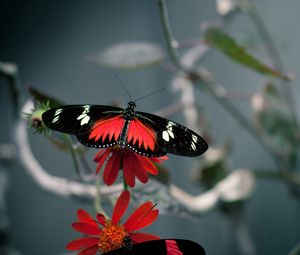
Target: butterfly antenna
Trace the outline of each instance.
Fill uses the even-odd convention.
[[[152,95],[164,90],[168,87],[166,86],[162,88],[152,92],[143,96],[138,98],[135,100],[133,101],[136,102],[139,100]]]
[[[128,96],[131,102],[132,101],[133,101],[127,89],[126,88],[125,84],[123,83],[118,74],[115,74],[116,77],[120,83],[125,92]]]
[[[157,203],[155,203],[148,211],[141,219],[136,225],[135,227],[138,227],[146,216],[157,206]]]

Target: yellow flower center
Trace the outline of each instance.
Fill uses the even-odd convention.
[[[115,249],[121,248],[124,244],[124,238],[128,235],[125,230],[124,226],[120,225],[116,225],[111,222],[112,221],[107,221],[99,236],[99,241],[98,245],[102,253],[105,253]]]

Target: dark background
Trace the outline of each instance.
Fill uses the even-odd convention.
[[[14,62],[19,66],[22,82],[26,85],[31,84],[43,91],[68,103],[90,103],[107,104],[117,98],[123,98],[124,105],[128,100],[114,75],[116,71],[98,66],[85,60],[86,56],[119,41],[142,40],[157,43],[165,48],[165,43],[160,22],[158,9],[155,1],[130,0],[126,1],[20,1],[0,1],[0,60]],[[41,254],[45,255],[64,254],[66,243],[76,236],[70,225],[75,219],[75,210],[80,207],[93,211],[90,205],[45,194],[38,189],[27,174],[20,168],[15,168],[9,173],[10,185],[7,201],[7,207],[11,223],[11,236],[13,245],[23,254]],[[287,254],[300,239],[299,216],[299,201],[291,198],[286,187],[281,183],[269,181],[259,181],[254,195],[247,204],[246,216],[252,237],[257,247],[257,254]],[[158,221],[148,231],[164,237],[173,237],[190,239],[200,242],[206,249],[208,254],[231,254],[232,229],[224,216],[216,210],[198,219],[179,218],[175,215],[161,215]],[[231,158],[233,167],[253,167],[274,168],[272,161],[266,152],[218,105],[209,96],[198,93],[197,98],[208,112],[215,144],[221,144],[228,136],[235,139],[235,146]],[[296,77],[300,75],[299,47],[300,39],[298,31],[300,2],[291,0],[259,0],[259,9],[272,34],[286,66]],[[200,23],[219,20],[214,1],[186,0],[167,1],[171,22],[178,40],[201,37]],[[261,76],[231,62],[220,53],[213,53],[205,63],[225,87],[251,93],[260,88]],[[173,75],[159,67],[153,67],[148,69],[135,71],[117,71],[134,99],[168,84]],[[74,172],[70,155],[58,151],[42,137],[31,135],[31,141],[35,155],[51,174],[62,176],[71,176]],[[172,171],[174,183],[195,194],[199,193],[198,187],[190,182],[189,159],[171,156],[167,164]],[[258,53],[263,52],[255,30],[246,16],[241,16],[232,23],[230,30],[233,35],[247,41]],[[138,109],[149,112],[153,112],[177,100],[178,95],[168,90],[139,102]],[[11,124],[8,90],[1,81],[0,92],[2,114],[0,142],[7,142]],[[236,103],[250,116],[248,100]],[[298,80],[291,84],[295,90],[295,99],[299,97]],[[176,114],[172,119],[182,122],[182,115]]]

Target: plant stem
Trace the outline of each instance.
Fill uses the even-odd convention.
[[[182,64],[178,55],[177,48],[178,50],[179,45],[173,34],[172,30],[170,28],[170,24],[165,0],[157,0],[157,1],[159,8],[161,20],[163,22],[161,22],[164,34],[166,38],[167,46],[169,47],[167,47],[170,57],[177,68],[181,70],[185,70],[185,68]]]
[[[271,156],[274,160],[278,166],[281,166],[280,161],[278,158],[278,154],[266,144],[263,140],[262,136],[259,135],[250,121],[248,121],[240,111],[225,97],[226,93],[225,89],[216,83],[211,76],[204,72],[192,70],[187,70],[181,63],[176,47],[174,47],[174,42],[177,42],[173,35],[168,16],[165,0],[157,0],[160,12],[161,17],[161,21],[164,33],[167,43],[170,56],[172,60],[179,70],[186,72],[190,76],[195,77],[199,80],[200,79],[205,87],[218,102],[237,120],[241,126],[245,128],[266,150]]]
[[[78,160],[76,156],[76,152],[73,146],[72,140],[70,139],[69,135],[65,134],[63,134],[63,136],[66,142],[69,146],[71,154],[75,168],[77,174],[80,180],[82,181],[82,177],[80,171]]]
[[[248,14],[254,25],[262,41],[266,51],[269,57],[273,67],[280,72],[285,73],[284,65],[281,59],[274,43],[271,35],[262,17],[257,9],[255,4],[253,0],[239,0],[241,8],[244,12]],[[290,85],[290,83],[286,80],[281,80],[281,84],[283,93],[286,101],[296,125],[298,125],[296,110],[296,106],[292,91]]]
[[[106,217],[104,218],[109,218],[105,211],[104,210],[102,206],[102,199],[100,189],[100,179],[98,175],[96,178],[96,179],[95,183],[96,193],[94,201],[94,206],[97,213],[100,213],[104,215]]]
[[[252,123],[245,117],[242,113],[234,104],[230,102],[226,96],[226,89],[221,86],[212,80],[210,79],[206,79],[205,75],[199,73],[199,77],[201,78],[202,83],[205,87],[211,94],[215,100],[227,110],[245,130],[247,130],[249,134],[251,134],[254,139],[268,152],[278,166],[281,167],[281,159],[280,161],[281,154],[274,148],[269,146],[264,140],[263,136],[256,132],[256,130]]]
[[[258,170],[254,170],[253,172],[257,178],[265,178],[272,179],[280,181],[282,181],[299,186],[300,186],[300,175],[289,171],[281,171],[281,172],[269,170],[260,169]]]

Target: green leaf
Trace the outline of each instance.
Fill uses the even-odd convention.
[[[260,73],[270,75],[281,79],[288,80],[293,79],[292,75],[283,73],[272,68],[266,65],[256,58],[248,53],[245,48],[238,44],[235,39],[228,35],[218,28],[213,26],[208,26],[205,31],[204,37],[208,44],[209,44],[213,47],[217,48],[230,58],[239,63],[250,68],[255,70]]]
[[[131,69],[144,68],[156,64],[160,63],[164,57],[164,53],[162,49],[158,46],[152,43],[144,42],[122,42],[111,46],[97,54],[92,55],[88,57],[88,60],[97,64],[103,65],[108,67],[122,69]]]
[[[30,94],[33,98],[36,104],[38,102],[44,104],[48,104],[49,108],[57,107],[63,105],[64,103],[57,99],[53,97],[49,96],[35,88],[31,86],[28,89]]]

